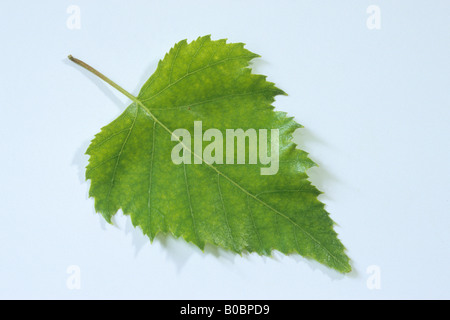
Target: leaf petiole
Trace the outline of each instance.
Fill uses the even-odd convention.
[[[120,92],[126,96],[133,101],[136,102],[137,98],[124,89],[104,75],[97,70],[86,63],[76,58],[69,54],[68,59],[82,67],[100,78]]]

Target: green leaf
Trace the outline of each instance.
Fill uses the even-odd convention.
[[[176,44],[158,65],[157,70],[143,86],[138,96],[133,96],[97,71],[79,60],[69,56],[72,60],[96,74],[134,101],[119,117],[101,130],[93,140],[86,152],[90,156],[85,177],[91,181],[89,195],[95,199],[95,208],[108,222],[120,208],[152,241],[159,232],[169,233],[193,243],[202,249],[209,243],[238,253],[253,252],[263,255],[270,255],[274,249],[286,254],[295,253],[312,258],[341,272],[349,272],[351,268],[344,248],[333,229],[333,222],[317,197],[320,193],[308,180],[307,169],[315,165],[304,151],[299,150],[291,140],[293,131],[301,126],[283,112],[275,112],[272,104],[275,96],[286,94],[263,76],[250,73],[249,62],[258,55],[246,50],[243,43],[228,43],[224,40],[212,41],[208,35],[189,43],[185,39]],[[174,164],[171,157],[172,149],[178,144],[195,145],[194,139],[187,141],[173,132],[180,127],[194,133],[194,121],[202,121],[203,132],[210,128],[218,128],[226,138],[226,129],[279,129],[279,168],[277,174],[261,175],[262,164],[212,164],[200,161],[202,155],[195,146],[186,150],[193,163]],[[246,151],[247,160],[251,151]]]

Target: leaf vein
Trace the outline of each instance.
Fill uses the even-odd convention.
[[[191,59],[187,69],[186,76],[190,71],[190,69],[193,62],[196,57],[202,48],[203,48],[204,44],[205,43],[207,38],[205,37],[204,37],[202,42],[200,44],[199,48],[197,49],[195,53]]]
[[[227,209],[226,211],[223,195],[221,190],[220,181],[220,176],[218,173],[217,178],[218,176],[217,185],[224,213],[225,220],[228,233],[231,240],[233,244],[234,249],[236,250],[236,242],[233,235],[230,224],[229,223]]]
[[[119,164],[121,156],[125,146],[128,141],[134,127],[138,115],[139,109],[139,107],[136,103],[136,113],[133,122],[125,139],[119,152],[117,156],[117,158],[113,172],[112,178],[110,183],[110,187],[106,198],[106,202],[108,202],[109,198],[110,195],[115,182],[118,164]]]
[[[144,102],[148,101],[155,98],[155,97],[159,95],[169,88],[181,81],[191,76],[192,75],[204,70],[226,62],[241,59],[248,58],[252,58],[255,56],[236,56],[238,57],[227,58],[218,61],[212,64],[208,64],[208,65],[195,70],[185,75],[177,80],[173,82],[150,97],[139,101]]]
[[[192,103],[187,105],[183,105],[175,107],[167,108],[149,108],[147,109],[153,111],[168,110],[173,110],[187,108],[192,108],[200,105],[218,101],[229,98],[233,98],[237,97],[248,96],[266,93],[267,92],[274,91],[272,90],[262,90],[260,91],[249,92],[243,93],[237,93],[225,95],[206,100],[201,101]]]
[[[188,181],[187,176],[186,168],[186,164],[183,163],[184,174],[186,189],[187,194],[188,198],[189,205],[191,217],[192,220],[194,233],[198,242],[199,246],[201,242],[196,225],[195,216],[194,218],[194,213],[192,205],[191,196],[189,189]]]
[[[249,202],[249,198],[248,194],[246,198],[247,206],[248,210],[251,221],[254,229],[254,233],[255,233],[259,242],[262,251],[263,247],[262,240],[255,222],[254,219],[251,208]]]
[[[152,215],[151,211],[152,207],[151,200],[151,192],[152,188],[153,170],[154,156],[155,148],[155,142],[156,126],[156,122],[153,121],[152,138],[151,160],[149,176],[149,180],[148,197],[148,201],[147,206],[148,204],[149,223],[151,226],[151,219]]]
[[[171,70],[169,76],[169,86],[170,86],[172,82],[171,79],[172,81],[173,70],[175,63],[177,59],[182,46],[182,44],[180,44],[177,49],[176,53],[171,65]]]
[[[128,130],[131,128],[126,128],[124,129],[119,131],[111,135],[100,142],[95,144],[92,148],[96,148],[102,145],[113,138],[114,137],[124,132],[130,131]]]

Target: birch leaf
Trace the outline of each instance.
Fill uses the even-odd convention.
[[[270,255],[274,249],[286,254],[296,253],[316,260],[343,273],[350,272],[349,259],[333,228],[334,224],[324,206],[316,197],[321,193],[308,180],[306,170],[315,165],[304,151],[297,149],[291,140],[293,132],[301,126],[283,112],[273,110],[274,97],[286,94],[261,75],[252,74],[248,62],[259,56],[244,48],[243,43],[228,43],[224,40],[212,41],[207,35],[189,43],[185,40],[178,42],[158,64],[156,71],[143,86],[136,98],[102,74],[80,60],[69,56],[71,60],[92,72],[126,95],[132,102],[120,116],[102,129],[92,141],[86,152],[90,157],[85,176],[91,181],[89,195],[95,199],[95,209],[109,222],[119,209],[152,240],[160,232],[183,238],[203,249],[207,243],[240,253],[247,252]],[[256,164],[249,163],[254,152],[261,153],[261,145],[255,150],[245,150],[245,164],[240,164],[236,147],[227,164],[225,157],[232,148],[226,148],[227,129],[241,129],[245,132],[277,129],[279,134],[279,163],[275,174],[262,174],[261,169],[269,167],[259,157]],[[195,144],[195,139],[178,135],[176,129],[183,128],[192,134],[201,120],[201,134],[215,128],[223,137],[223,163],[206,161],[202,152],[210,142],[205,141]],[[182,145],[186,163],[175,164],[172,160],[172,152],[177,145]],[[274,144],[268,135],[265,140],[270,154]],[[211,140],[220,143],[216,134]]]

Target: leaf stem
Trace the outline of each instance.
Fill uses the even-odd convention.
[[[124,89],[94,68],[82,61],[76,58],[69,54],[68,59],[94,74],[109,84],[123,94],[133,101],[135,101],[136,103],[137,98]]]

